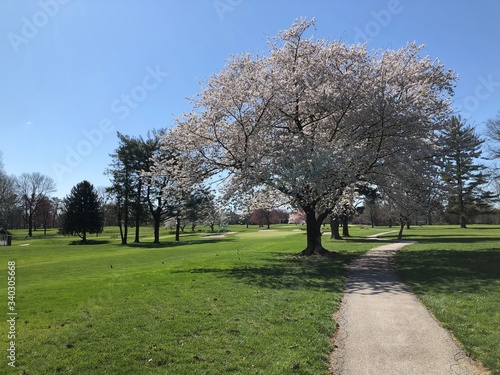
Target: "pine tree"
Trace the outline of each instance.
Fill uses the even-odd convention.
[[[103,219],[101,212],[98,194],[93,185],[85,180],[73,187],[70,194],[64,200],[65,206],[65,210],[63,214],[62,225],[62,234],[78,235],[85,244],[87,240],[86,234],[102,233],[103,223]]]
[[[127,244],[128,238],[128,230],[131,220],[134,220],[135,230],[135,236],[134,243],[140,243],[139,237],[140,225],[147,220],[147,213],[151,188],[147,186],[147,179],[141,174],[144,172],[149,172],[152,165],[151,158],[158,152],[160,147],[159,140],[164,131],[154,131],[148,132],[146,140],[141,137],[132,137],[118,132],[119,146],[111,156],[112,162],[106,172],[110,177],[112,185],[108,190],[115,198],[118,223],[120,229],[122,244]],[[155,229],[159,231],[160,223],[155,223]],[[153,221],[157,220],[157,215],[153,215]],[[157,234],[155,231],[155,238],[157,238]]]
[[[442,178],[446,185],[446,189],[448,193],[448,212],[458,216],[461,228],[466,228],[468,222],[482,209],[488,206],[488,200],[491,199],[490,195],[481,188],[486,182],[488,175],[485,173],[486,167],[478,162],[482,155],[481,147],[484,142],[475,132],[474,127],[466,124],[459,116],[454,116],[450,118],[445,129],[439,137],[442,154],[441,172]]]

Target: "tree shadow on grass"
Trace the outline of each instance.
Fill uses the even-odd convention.
[[[213,244],[218,243],[223,241],[226,242],[230,241],[234,241],[234,239],[228,238],[208,238],[204,239],[197,239],[181,241],[176,242],[176,241],[165,242],[157,243],[149,242],[133,243],[129,243],[125,246],[132,248],[157,249],[160,248],[167,248],[180,247],[188,245],[205,244]]]
[[[499,237],[471,237],[471,235],[466,233],[462,234],[454,234],[449,236],[429,235],[423,235],[415,233],[415,236],[406,236],[420,243],[479,243],[484,242],[499,241]]]
[[[288,289],[292,290],[303,289],[322,291],[332,291],[341,292],[344,284],[345,262],[342,258],[336,259],[331,259],[319,256],[314,256],[306,258],[282,254],[278,254],[274,257],[265,259],[266,263],[262,266],[248,266],[234,267],[229,269],[209,268],[198,268],[188,271],[192,273],[214,273],[217,277],[228,278],[232,278],[243,283],[256,286],[263,288],[278,289]]]
[[[496,248],[477,250],[440,250],[404,251],[397,254],[395,263],[398,274],[415,289],[433,293],[476,292],[481,288],[489,285],[493,282],[500,280],[500,249]]]
[[[111,241],[107,240],[88,240],[84,242],[83,240],[79,240],[77,241],[73,241],[69,242],[69,245],[81,245],[86,246],[99,245],[103,245],[111,243]]]

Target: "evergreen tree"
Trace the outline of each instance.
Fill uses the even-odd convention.
[[[101,233],[103,228],[103,217],[101,213],[100,203],[98,193],[92,184],[87,181],[83,181],[72,188],[71,193],[64,199],[65,209],[62,220],[62,234],[78,235],[82,239],[84,243],[87,241],[87,234]]]
[[[165,132],[163,130],[157,131],[148,132],[146,139],[124,135],[118,132],[119,146],[111,156],[112,160],[111,167],[105,171],[111,177],[112,185],[107,191],[115,196],[116,211],[122,240],[122,244],[127,244],[128,230],[131,219],[134,221],[135,229],[135,237],[134,242],[139,244],[139,230],[140,226],[146,219],[149,204],[150,190],[146,185],[147,180],[142,174],[149,171],[152,165],[151,158],[158,152],[160,147],[159,142],[160,136]]]
[[[466,227],[468,222],[478,213],[488,207],[488,202],[491,198],[491,194],[483,190],[482,187],[487,181],[486,167],[478,162],[482,155],[481,147],[484,142],[475,132],[473,127],[465,123],[460,117],[453,116],[449,120],[445,129],[440,136],[439,141],[442,153],[441,174],[448,193],[448,213],[458,216],[461,229]]]

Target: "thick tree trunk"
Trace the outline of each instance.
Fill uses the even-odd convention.
[[[340,235],[339,231],[340,221],[339,223],[339,218],[334,216],[330,216],[331,237],[331,239],[341,240],[342,238]]]
[[[400,221],[400,229],[398,235],[398,240],[401,240],[402,238],[403,233],[405,225],[405,222],[402,218]]]
[[[32,237],[33,233],[32,235],[33,229],[33,216],[31,213],[28,218],[28,236],[31,237]]]
[[[346,215],[342,220],[343,236],[346,237],[350,237],[349,230],[349,219]]]
[[[463,215],[461,215],[460,218],[460,228],[467,228],[467,220],[465,216]]]
[[[373,229],[376,225],[376,219],[375,215],[373,211],[373,208],[371,208],[370,213],[371,226]]]
[[[120,237],[122,241],[122,244],[124,244],[123,240],[124,236],[122,223],[120,218],[119,220],[118,223],[120,233]]]
[[[136,218],[135,229],[135,236],[134,243],[140,243],[140,230],[139,228],[140,226],[138,218]]]
[[[176,219],[176,228],[175,237],[175,241],[180,241],[180,219],[178,216]]]
[[[160,225],[161,223],[159,218],[155,217],[154,218],[154,244],[160,244],[160,238],[159,240],[160,234]]]
[[[126,245],[128,241],[128,234],[129,216],[129,212],[128,195],[126,195],[124,200],[123,213],[123,228],[122,245]]]
[[[134,243],[140,243],[140,229],[141,209],[141,200],[142,184],[142,180],[139,180],[135,205],[135,236]]]
[[[322,214],[317,217],[315,211],[314,207],[302,207],[306,214],[307,236],[307,247],[298,255],[309,256],[314,255],[318,255],[332,257],[336,256],[337,254],[329,251],[322,246],[322,242],[321,225],[327,214]]]

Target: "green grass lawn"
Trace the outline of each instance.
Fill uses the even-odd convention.
[[[460,229],[456,227],[430,227],[416,228],[405,232],[406,238],[418,241],[418,244],[406,247],[397,254],[396,261],[398,272],[402,278],[412,289],[442,324],[446,328],[452,331],[455,336],[475,358],[479,360],[496,375],[500,375],[500,226],[478,226],[474,225],[467,229]]]
[[[0,373],[25,374],[167,374],[328,374],[328,356],[335,327],[331,314],[339,307],[346,264],[353,256],[369,249],[374,245],[357,239],[336,242],[324,241],[329,249],[339,250],[345,256],[336,260],[316,258],[305,259],[294,257],[305,245],[305,232],[294,226],[279,226],[277,231],[260,232],[256,229],[239,226],[229,229],[239,232],[222,238],[203,238],[204,233],[184,233],[179,244],[174,243],[172,235],[165,231],[162,236],[163,246],[152,247],[153,234],[149,228],[143,228],[142,245],[120,246],[116,228],[107,228],[94,245],[69,245],[75,238],[57,236],[53,231],[45,238],[35,231],[35,239],[25,239],[25,231],[16,231],[12,248],[0,248],[1,279],[7,280],[7,261],[16,261],[16,369],[9,368],[5,356],[0,365]],[[385,230],[352,228],[353,235],[364,236]],[[7,281],[0,286],[0,292],[4,299],[3,317],[7,317]],[[1,338],[6,350],[9,341],[6,332]],[[2,333],[10,329],[4,318]]]
[[[305,246],[305,233],[300,226],[274,226],[275,231],[260,231],[239,226],[228,228],[238,233],[221,238],[203,238],[205,233],[184,233],[180,243],[174,243],[172,234],[166,231],[162,235],[163,246],[152,246],[153,234],[151,229],[143,227],[140,245],[120,246],[117,228],[107,228],[94,245],[68,245],[78,238],[57,236],[53,231],[45,238],[36,231],[34,239],[25,239],[26,231],[16,231],[12,248],[0,248],[0,295],[4,296],[2,341],[8,349],[7,296],[7,263],[16,261],[16,369],[9,368],[6,355],[0,364],[0,373],[15,374],[328,374],[328,356],[335,327],[332,315],[339,307],[346,264],[356,256],[377,245],[361,238],[374,233],[387,232],[388,228],[351,228],[352,239],[332,242],[324,237],[325,247],[342,253],[340,259],[304,258],[293,257]],[[406,238],[417,239],[420,243],[406,248],[397,257],[398,271],[447,328],[451,329],[473,355],[499,375],[500,300],[499,253],[500,227],[480,227],[464,230],[448,227],[425,227],[405,231]]]

